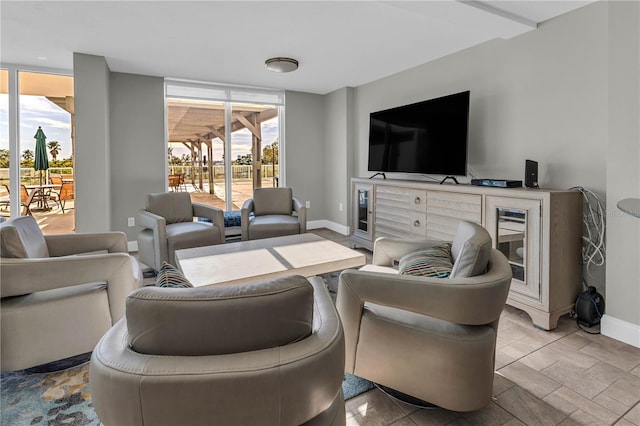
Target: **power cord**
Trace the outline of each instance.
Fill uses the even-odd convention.
[[[580,186],[576,186],[569,189],[579,191],[583,196],[583,232],[582,263],[585,272],[593,278],[590,273],[590,268],[604,265],[606,256],[605,239],[605,228],[606,230],[604,203],[600,197],[592,191]],[[584,288],[588,287],[584,275],[582,280]]]

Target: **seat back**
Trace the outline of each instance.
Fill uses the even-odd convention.
[[[170,288],[146,287],[136,290],[127,297],[126,314],[129,347],[135,352],[153,355],[176,356],[198,356],[240,353],[283,346],[300,341],[311,335],[313,325],[314,293],[312,285],[303,276],[289,276],[254,285],[221,286],[197,289],[191,288]]]
[[[51,184],[56,185],[60,185],[60,187],[63,183],[61,175],[53,175],[53,174],[49,177]]]
[[[463,278],[477,276],[486,272],[488,263],[491,255],[492,241],[488,232],[480,225],[473,222],[461,221],[458,226],[455,237],[452,243],[451,252],[454,264],[449,278]]]
[[[28,203],[30,197],[29,192],[26,187],[25,185],[21,185],[21,203],[23,204]]]
[[[193,209],[191,199],[188,192],[171,192],[167,193],[156,193],[147,195],[147,211],[165,218],[167,224],[182,222],[188,222],[193,221]]]
[[[265,215],[291,215],[293,207],[292,200],[293,197],[291,188],[256,188],[253,193],[254,213],[256,216]]]
[[[70,200],[74,199],[74,182],[63,182],[60,189],[59,194],[59,200],[61,201],[66,200]]]
[[[35,219],[31,216],[24,216],[9,220],[0,224],[0,253],[1,257],[10,258],[43,258],[50,257],[49,252],[45,238]]]

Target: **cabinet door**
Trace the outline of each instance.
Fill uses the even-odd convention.
[[[354,223],[354,234],[369,241],[373,241],[373,209],[372,211],[373,202],[372,198],[373,194],[373,185],[357,183],[354,186],[354,195],[353,199],[354,205],[352,211],[354,215],[353,221]]]
[[[540,283],[540,238],[541,204],[539,200],[520,199],[486,196],[486,202],[487,216],[486,227],[492,237],[495,247],[507,257],[513,273],[510,295],[523,302],[542,303],[542,291]]]

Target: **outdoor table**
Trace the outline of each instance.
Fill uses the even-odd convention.
[[[52,209],[47,205],[50,198],[49,193],[45,190],[57,189],[59,185],[49,184],[44,184],[40,185],[25,185],[26,189],[31,192],[29,193],[30,197],[32,193],[34,193],[33,200],[37,200],[37,207],[31,210],[42,211],[48,210]]]

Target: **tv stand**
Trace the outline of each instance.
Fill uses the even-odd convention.
[[[454,184],[459,184],[459,183],[456,178],[457,177],[451,176],[447,176],[439,183],[442,184],[449,179],[453,180],[456,183]]]
[[[379,175],[382,175],[385,180],[386,178],[386,176],[384,172],[379,172],[377,173],[376,173],[370,177],[369,178],[369,179],[373,179],[375,177]]]
[[[575,309],[575,301],[582,289],[581,264],[583,208],[582,196],[579,191],[538,189],[488,187],[459,184],[440,185],[436,182],[384,179],[352,178],[350,245],[373,250],[375,240],[380,237],[390,237],[409,241],[431,239],[453,241],[460,220],[475,222],[483,226],[491,237],[493,247],[501,251],[508,260],[513,278],[506,303],[526,312],[537,327],[547,330],[556,328],[559,317]]]

